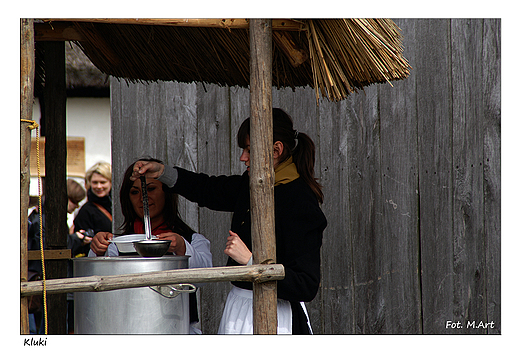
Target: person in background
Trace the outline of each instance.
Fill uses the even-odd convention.
[[[40,210],[38,202],[38,197],[31,197],[29,206],[28,225],[28,235],[27,250],[40,250]],[[41,295],[35,295],[30,298],[28,309],[29,327],[30,334],[44,334],[43,318],[42,297]],[[40,280],[42,276],[42,265],[40,260],[30,260],[28,263],[28,281]],[[45,218],[42,212],[42,235],[43,247],[45,242]],[[44,200],[42,195],[42,205]]]
[[[87,201],[80,209],[74,219],[74,231],[76,236],[83,241],[83,245],[75,252],[74,257],[86,256],[89,253],[91,237],[99,232],[112,232],[112,199],[111,195],[112,183],[111,181],[112,177],[111,167],[109,163],[101,161],[93,165],[86,173],[85,179],[87,192]],[[85,234],[92,233],[88,235]]]
[[[79,207],[79,203],[86,197],[86,193],[82,186],[72,179],[67,179],[67,194],[68,198],[67,211],[69,214],[74,212]],[[69,229],[69,233],[67,246],[71,251],[72,257],[76,257],[81,250],[83,246],[87,245],[91,242],[91,237],[87,237],[82,233],[78,232],[74,232],[74,224]],[[73,293],[67,293],[67,331],[69,334],[73,334],[74,326],[74,306]],[[72,261],[69,260],[68,269],[68,277],[72,277]]]
[[[69,245],[73,258],[77,258],[87,256],[90,249],[91,240],[95,233],[112,230],[112,200],[111,196],[112,180],[111,164],[102,161],[95,164],[87,170],[85,177],[85,186],[87,190],[87,200],[79,210],[69,231]],[[74,318],[73,301],[73,294],[67,294],[68,306],[68,323],[69,333],[73,333]],[[69,276],[72,276],[72,261],[69,267]],[[69,200],[69,205],[73,205]]]
[[[28,219],[29,224],[28,229],[28,250],[40,250],[40,219],[38,206],[36,204],[32,209]],[[67,213],[72,213],[80,205],[78,205],[85,197],[85,191],[80,184],[71,179],[67,179],[67,195],[68,199],[67,208]],[[41,307],[29,314],[30,324],[30,331],[35,334],[38,329],[41,334],[42,332],[40,319],[43,319]],[[39,279],[42,274],[42,267],[40,261],[29,261],[29,280],[34,279]],[[44,248],[45,246],[45,216],[42,212],[42,233]],[[68,249],[72,247],[72,242],[73,238],[69,234],[68,243]],[[69,267],[69,278],[71,275],[71,261]],[[69,332],[70,330],[70,311],[68,316],[69,322]],[[67,298],[69,305],[69,295]]]
[[[320,207],[323,199],[321,188],[314,177],[315,147],[311,138],[307,135],[294,130],[292,121],[289,115],[281,109],[273,108],[273,164],[275,172],[274,197],[276,248],[276,262],[285,265],[285,278],[277,282],[278,333],[312,334],[304,302],[312,301],[318,292],[320,281],[320,250],[323,232],[327,225],[327,221]],[[215,176],[192,172],[178,167],[165,166],[161,163],[145,161],[136,161],[131,179],[136,179],[143,175],[160,181],[168,187],[168,191],[174,192],[199,205],[213,210],[233,212],[231,225],[224,252],[228,257],[228,266],[245,265],[252,264],[252,253],[249,170],[250,162],[250,120],[246,119],[241,125],[237,137],[239,147],[243,149],[240,159],[248,169],[241,175]],[[235,281],[226,301],[218,333],[223,334],[253,334],[252,283]]]
[[[147,190],[152,235],[163,240],[172,240],[167,254],[190,256],[188,260],[189,268],[199,268],[212,267],[212,255],[210,251],[210,242],[201,234],[197,233],[186,224],[179,215],[178,206],[178,195],[168,191],[164,191],[168,188],[156,179],[146,178]],[[130,180],[133,169],[133,164],[126,170],[120,190],[120,200],[122,212],[124,219],[123,223],[120,227],[122,235],[131,234],[144,234],[142,189],[140,178],[134,181]],[[109,232],[98,232],[93,239],[88,257],[105,256],[119,256],[117,246],[109,241],[114,235]],[[200,334],[200,330],[194,327],[198,320],[197,304],[195,294],[190,294],[190,334]],[[143,160],[147,161],[162,162],[155,159],[148,158]]]
[[[79,203],[86,197],[86,193],[82,186],[72,179],[67,179],[67,193],[68,199],[67,212],[70,214],[74,212],[79,206]],[[81,247],[85,245],[90,243],[91,238],[85,236],[85,231],[83,230],[80,232],[75,232],[75,228],[74,223],[69,229],[68,247],[72,252],[72,257],[75,257],[80,251]]]

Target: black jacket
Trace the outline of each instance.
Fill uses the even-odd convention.
[[[110,195],[101,198],[97,196],[89,188],[87,195],[88,200],[80,209],[74,220],[74,231],[93,229],[94,230],[94,234],[101,231],[106,232],[112,232],[112,221],[93,203],[97,203],[104,207],[111,215],[112,211],[112,200]],[[81,246],[83,245],[78,244],[78,242],[70,242],[69,245],[73,252],[73,256],[82,253],[88,254],[90,248],[90,244]]]
[[[289,183],[279,185],[274,188],[275,214],[275,223],[277,262],[284,265],[285,271],[285,278],[277,283],[278,298],[290,301],[293,312],[293,334],[307,333],[306,319],[299,302],[313,300],[319,290],[320,276],[320,250],[322,242],[322,235],[327,223],[326,219],[319,206],[316,196],[301,177]],[[172,190],[203,207],[219,211],[233,212],[231,230],[238,234],[251,251],[252,247],[251,240],[251,228],[249,178],[247,172],[240,176],[210,176],[177,168],[178,174],[177,182]],[[252,283],[244,282],[231,282],[237,287],[252,290]],[[229,258],[228,265],[239,265],[235,261]]]
[[[34,209],[28,217],[28,235],[27,250],[40,250],[40,218],[38,210]],[[37,272],[41,277],[42,273],[42,268],[40,260],[32,260],[28,262],[28,270]],[[45,249],[45,216],[42,212],[42,234],[44,247]]]
[[[104,207],[111,215],[112,211],[112,202],[110,194],[102,198],[96,196],[89,188],[87,195],[88,200],[80,209],[74,220],[74,227],[75,231],[93,229],[95,233],[102,231],[107,232],[112,232],[112,221],[93,204],[97,203]]]

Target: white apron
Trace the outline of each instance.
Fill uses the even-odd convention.
[[[218,334],[253,334],[253,291],[239,288],[234,286],[228,295],[219,328]],[[278,321],[277,334],[292,334],[292,312],[290,302],[279,298],[277,301],[277,313]],[[301,303],[305,313],[307,314],[305,304]]]

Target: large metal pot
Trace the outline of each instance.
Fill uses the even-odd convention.
[[[185,293],[178,294],[178,290],[185,291],[185,287],[176,288],[169,286],[133,288],[101,292],[80,292],[74,293],[74,331],[78,334],[189,334],[189,295]],[[152,258],[134,257],[113,257],[77,258],[73,260],[74,277],[101,275],[113,275],[159,271],[188,268],[188,256],[165,256]],[[194,288],[187,291],[194,292]]]

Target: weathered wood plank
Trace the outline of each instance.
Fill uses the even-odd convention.
[[[385,333],[385,323],[384,318],[386,306],[382,298],[380,259],[381,230],[381,217],[383,202],[381,195],[380,137],[378,109],[378,99],[376,86],[365,89],[366,95],[353,95],[348,108],[347,123],[347,147],[350,152],[347,178],[349,191],[349,230],[352,234],[352,255],[354,275],[354,295],[355,333],[366,334],[372,334]]]
[[[315,170],[319,171],[320,183],[323,187],[324,199],[322,209],[327,216],[328,225],[323,235],[322,254],[321,258],[322,266],[322,286],[320,290],[319,301],[322,308],[319,329],[314,327],[315,333],[326,334],[354,334],[354,316],[352,234],[348,229],[350,204],[348,198],[349,192],[348,183],[349,151],[347,147],[348,131],[344,121],[348,113],[350,102],[332,103],[323,101],[320,103],[318,120],[319,126],[315,142],[318,149],[316,155],[319,167]],[[311,317],[317,313],[313,308],[315,301],[309,303]],[[311,94],[308,100],[312,100]]]
[[[198,171],[197,127],[197,103],[198,99],[197,94],[197,85],[193,83],[189,84],[170,82],[160,82],[164,87],[165,100],[163,109],[165,126],[167,138],[164,142],[166,146],[165,153],[162,157],[164,162],[169,165],[182,167],[191,171]],[[199,214],[197,205],[188,201],[182,197],[179,197],[179,212],[182,219],[195,231],[200,232],[199,227]]]
[[[124,220],[121,210],[119,192],[122,183],[124,172],[129,165],[136,157],[138,152],[133,141],[134,137],[134,128],[137,105],[135,103],[137,96],[137,85],[118,80],[112,77],[110,80],[111,88],[111,122],[112,144],[112,194],[113,204],[112,209],[113,221],[112,225],[114,233],[120,233],[120,227]]]
[[[122,117],[123,90],[121,86],[121,82],[113,77],[109,77],[110,91],[110,103],[111,107],[110,116],[111,140],[111,161],[110,159],[112,170],[112,189],[120,189],[122,180],[116,176],[116,169],[121,170],[123,162],[122,158],[124,153],[116,150],[122,150],[123,145],[123,140],[120,136],[124,129],[124,120]],[[112,190],[112,214],[113,218],[112,225],[112,232],[116,231],[113,229],[117,227],[116,223],[120,223],[122,216],[119,199],[119,195],[117,191]],[[86,165],[87,169],[91,165]]]
[[[443,334],[447,332],[445,327],[446,321],[453,320],[453,238],[453,211],[452,142],[453,136],[450,67],[450,20],[418,20],[416,24],[416,59],[414,68],[417,90],[417,110],[419,114],[418,126],[419,188],[420,193],[419,212],[420,221],[419,226],[420,233],[423,323],[423,333],[428,334]]]
[[[230,174],[230,149],[236,149],[236,143],[231,143],[229,107],[229,88],[222,88],[215,85],[207,85],[197,84],[197,118],[196,123],[197,129],[198,161],[198,171],[211,175]],[[210,240],[214,266],[226,266],[228,256],[223,253],[231,222],[231,213],[218,212],[203,208],[197,208],[200,217],[199,222],[200,232]],[[203,333],[210,334],[217,334],[227,295],[231,287],[229,281],[205,286],[201,288],[201,321]]]
[[[486,320],[485,287],[485,250],[483,212],[483,140],[482,51],[482,19],[453,19],[451,23],[451,65],[453,93],[453,175],[454,195],[453,205],[454,289],[453,294],[454,320],[459,321],[466,325],[467,321]],[[486,333],[486,329],[465,328],[455,329],[455,332],[467,334]]]
[[[385,310],[385,332],[392,334],[413,334],[421,332],[421,315],[420,284],[418,270],[419,265],[418,202],[418,154],[417,115],[415,78],[411,77],[407,80],[395,82],[393,87],[386,85],[378,85],[380,122],[382,187],[381,192],[382,208],[379,253],[381,264],[380,283],[383,287]],[[415,60],[414,43],[415,21],[403,20],[396,23],[406,34],[406,57],[413,64]]]
[[[163,116],[160,113],[160,87],[158,83],[152,83],[144,85],[142,84],[137,85],[138,94],[135,102],[136,106],[136,117],[133,126],[134,129],[133,142],[136,147],[137,157],[144,157],[157,155],[157,141],[165,145],[165,138],[161,138],[162,134],[159,129],[166,130],[161,122]]]
[[[501,223],[501,19],[484,19],[483,28],[483,63],[481,69],[482,75],[483,109],[482,113],[483,123],[483,164],[484,214],[485,270],[486,297],[487,322],[495,322],[495,328],[488,328],[488,334],[501,334]]]
[[[250,94],[249,89],[238,87],[229,87],[230,107],[230,142],[229,140],[230,148],[230,174],[242,174],[246,171],[246,167],[240,159],[242,149],[239,148],[237,138],[238,131],[243,121],[250,117]]]

